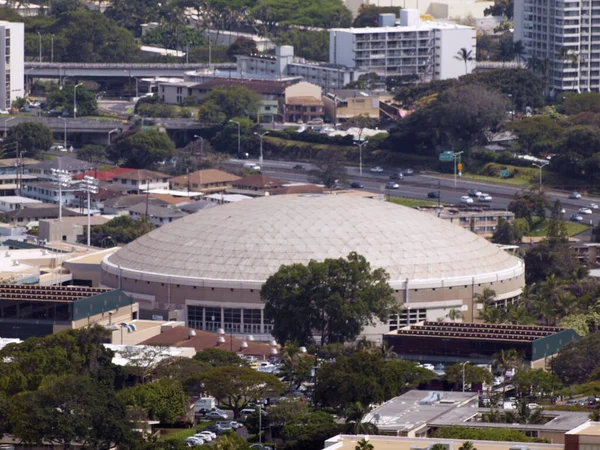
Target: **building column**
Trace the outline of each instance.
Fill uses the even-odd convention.
[[[260,330],[261,334],[265,334],[264,325],[264,309],[261,309],[261,317]]]

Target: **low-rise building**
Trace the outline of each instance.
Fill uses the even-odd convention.
[[[589,421],[569,431],[565,435],[565,441],[564,450],[597,450],[600,446],[600,422],[594,421]]]
[[[201,191],[207,193],[221,192],[231,188],[233,182],[241,178],[239,177],[217,169],[206,169],[197,171],[184,175],[174,177],[169,180],[170,189],[179,190],[184,190]]]
[[[392,100],[393,95],[387,92],[354,90],[355,89],[342,89],[344,90],[326,91],[323,97],[324,106],[326,115],[333,123],[343,122],[353,117],[361,115],[365,115],[374,119],[379,119],[380,115],[380,102]]]
[[[88,222],[88,218],[85,216],[63,217],[62,221],[57,219],[45,219],[39,220],[39,238],[47,242],[58,241],[73,243],[77,243],[85,235]],[[103,225],[111,219],[105,217],[94,215],[89,218],[90,223],[92,227]]]
[[[285,89],[284,122],[303,123],[307,123],[315,121],[323,121],[325,113],[324,108],[324,103],[322,99],[322,91],[321,87],[307,82],[300,82]]]
[[[89,162],[79,160],[71,156],[67,155],[67,156],[58,157],[53,159],[47,160],[32,164],[28,164],[25,166],[29,174],[37,175],[41,179],[51,179],[53,175],[53,170],[63,170],[69,172],[73,176],[86,173],[92,169],[93,164]]]
[[[161,226],[165,224],[170,223],[185,216],[186,214],[176,209],[162,206],[158,206],[142,203],[138,203],[128,208],[129,215],[135,220],[138,220],[146,216],[152,224],[156,226]]]
[[[256,174],[250,176],[244,177],[236,181],[232,182],[232,188],[227,191],[231,194],[240,194],[253,197],[257,197],[273,195],[313,193],[324,193],[324,187],[308,183],[292,183],[288,181],[278,179],[261,174]]]
[[[136,194],[147,191],[149,189],[167,189],[169,186],[169,177],[168,175],[158,172],[140,169],[124,173],[115,174],[113,177],[113,183],[121,186],[127,193]]]
[[[38,222],[45,219],[57,219],[59,216],[59,207],[55,205],[40,204],[38,205],[31,205],[27,208],[19,209],[6,213],[7,216],[11,224],[26,225],[33,222]],[[66,208],[62,208],[62,216],[64,217],[81,216],[77,213]]]
[[[443,207],[420,207],[416,209],[429,212],[444,220],[451,222],[471,231],[484,236],[491,236],[496,230],[500,219],[512,222],[515,217],[514,213],[504,210],[492,210],[483,208],[469,207],[465,208]]]
[[[20,195],[28,198],[37,200],[46,203],[59,204],[59,202],[65,205],[77,205],[75,193],[77,189],[76,185],[74,185],[64,188],[59,189],[59,185],[51,181],[36,181],[32,182],[24,182],[22,192],[19,192]]]
[[[43,203],[41,201],[21,196],[4,196],[0,198],[0,212],[8,212],[24,208],[26,208],[28,205],[39,204]]]

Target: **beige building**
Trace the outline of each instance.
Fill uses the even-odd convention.
[[[263,315],[264,305],[260,298],[260,288],[269,276],[276,272],[282,264],[306,263],[312,259],[343,257],[354,251],[365,256],[372,266],[384,268],[388,273],[398,302],[423,311],[425,319],[434,321],[445,316],[449,308],[464,308],[471,314],[473,295],[489,287],[496,291],[498,300],[511,299],[520,296],[524,283],[524,266],[522,261],[481,237],[429,214],[381,201],[349,195],[310,194],[268,196],[221,206],[190,215],[141,237],[103,260],[101,284],[108,287],[120,286],[140,303],[143,318],[167,312],[174,318],[185,319],[189,327],[212,331],[222,328],[233,333],[268,335],[273,328]],[[364,335],[381,341],[381,335],[389,330],[389,322],[364,329]]]
[[[600,422],[590,421],[570,431],[565,434],[565,441],[564,450],[600,450]]]
[[[435,207],[419,207],[418,209],[435,215],[442,219],[483,236],[489,237],[495,232],[498,225],[498,221],[501,219],[511,222],[515,219],[514,213],[504,210],[491,210],[483,208],[477,208],[471,207],[467,208]]]
[[[317,85],[303,81],[290,86],[285,89],[285,97],[284,114],[285,122],[298,123],[308,123],[312,121],[322,121],[324,118],[324,104],[322,98],[322,88]]]
[[[241,179],[239,177],[217,169],[206,169],[190,173],[186,175],[175,177],[170,180],[170,189],[185,191],[201,191],[204,193],[209,193],[220,192],[231,188],[233,182]]]
[[[343,122],[353,117],[364,115],[374,119],[379,119],[380,115],[380,102],[389,101],[394,96],[386,92],[373,92],[347,89],[345,90],[339,90],[328,92],[323,96],[324,105],[326,116],[331,119],[333,123]]]

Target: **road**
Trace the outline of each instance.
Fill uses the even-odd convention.
[[[460,204],[460,197],[467,194],[468,189],[478,189],[491,195],[493,199],[490,203],[475,203],[471,206],[486,205],[493,209],[506,210],[516,191],[521,190],[512,186],[508,186],[463,180],[458,178],[455,185],[454,178],[430,174],[416,174],[412,176],[406,176],[403,181],[398,182],[401,188],[394,190],[385,190],[385,184],[394,171],[389,169],[379,173],[372,173],[369,167],[364,168],[362,176],[356,166],[347,166],[349,182],[357,181],[362,183],[365,191],[420,200],[436,200],[427,198],[427,192],[440,190],[441,202],[448,204]],[[303,182],[308,181],[308,171],[314,168],[313,164],[303,162],[264,160],[262,166],[262,172],[267,175],[295,182]],[[546,191],[547,196],[553,203],[555,199],[559,199],[566,211],[565,217],[578,212],[579,208],[588,206],[592,203],[600,204],[600,199],[591,197],[584,197],[578,200],[568,198],[568,193],[553,191]],[[600,219],[600,209],[593,210],[593,215],[582,215],[586,224],[592,221],[595,225]],[[249,162],[259,163],[254,159],[245,160],[237,159],[231,159],[230,164],[240,165]],[[303,170],[297,170],[293,168],[297,164],[302,164]]]

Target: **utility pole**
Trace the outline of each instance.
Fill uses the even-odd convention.
[[[464,153],[465,152],[461,151],[459,152],[453,152],[454,164],[454,186],[456,189],[457,185],[457,158],[458,160],[458,176],[462,176],[462,163],[460,163],[460,155]]]
[[[534,161],[533,166],[540,168],[539,169],[539,192],[542,193],[542,168],[549,164],[549,161],[540,161],[542,162],[536,163]]]
[[[91,194],[97,194],[99,191],[98,180],[94,178],[89,176],[85,176],[80,185],[80,188],[87,192],[87,242],[88,248],[91,244]]]
[[[269,131],[265,131],[263,134],[255,132],[254,134],[260,137],[260,148],[259,165],[261,165],[262,167],[263,161],[263,139],[264,135],[269,134]]]
[[[229,120],[229,122],[236,123],[238,127],[238,138],[237,153],[237,157],[240,158],[241,156],[241,126],[240,122],[232,120]]]

